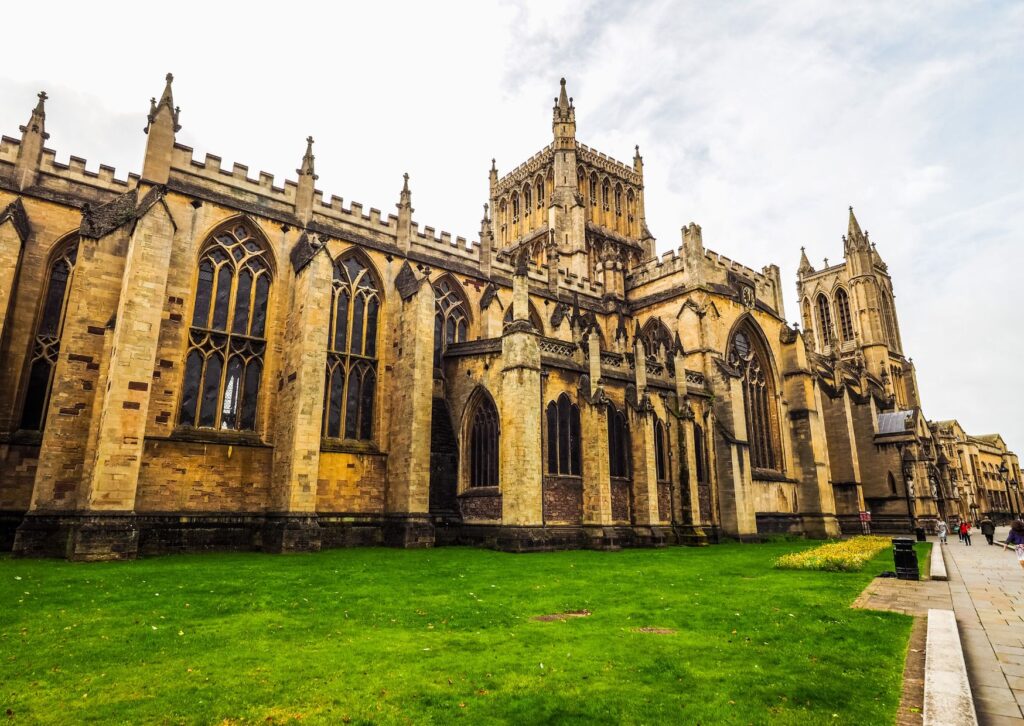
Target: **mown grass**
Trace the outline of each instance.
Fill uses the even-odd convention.
[[[891,724],[897,708],[911,618],[847,607],[875,573],[892,567],[891,551],[882,553],[859,574],[774,570],[774,558],[815,543],[779,542],[762,545],[725,545],[707,548],[514,555],[464,548],[416,551],[357,549],[288,556],[229,554],[164,557],[123,563],[76,564],[54,561],[0,560],[0,710],[14,723],[276,723],[294,721],[318,723],[666,723]],[[532,616],[586,609],[590,616],[538,623]],[[640,627],[673,629],[674,635],[636,632]]]

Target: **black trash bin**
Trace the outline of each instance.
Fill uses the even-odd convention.
[[[926,534],[925,529],[921,527],[916,527],[915,532],[916,538],[918,542],[922,542],[926,541]]]
[[[919,570],[916,552],[914,549],[914,540],[907,538],[892,538],[896,574],[898,579],[909,580],[919,580]]]

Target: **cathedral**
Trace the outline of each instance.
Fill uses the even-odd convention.
[[[843,263],[815,270],[804,256],[797,279],[802,327],[786,323],[779,267],[750,268],[707,248],[698,223],[684,225],[678,247],[660,255],[645,219],[643,158],[625,164],[578,141],[574,107],[563,80],[553,109],[550,141],[526,161],[502,175],[492,161],[478,239],[470,242],[413,221],[412,193],[406,176],[393,214],[320,194],[310,137],[294,182],[204,156],[177,142],[179,115],[169,74],[161,97],[150,101],[142,172],[120,179],[107,165],[90,172],[78,156],[59,164],[47,142],[44,92],[18,137],[0,141],[0,546],[16,555],[98,560],[203,550],[305,551],[356,545],[411,547],[466,544],[512,551],[691,544],[789,533],[821,538],[856,532],[931,529],[938,520],[1020,512],[1020,466],[999,436],[968,436],[956,421],[928,422],[922,414],[912,361],[903,354],[888,268],[850,210]]]

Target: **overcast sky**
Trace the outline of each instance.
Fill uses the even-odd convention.
[[[1021,312],[1024,292],[1024,3],[912,2],[850,3],[797,2],[707,3],[558,1],[389,4],[201,3],[182,1],[170,4],[102,3],[15,3],[3,9],[7,33],[0,54],[0,133],[17,137],[41,89],[46,89],[48,144],[64,162],[70,154],[117,167],[118,177],[141,168],[148,98],[161,92],[166,71],[175,73],[174,100],[182,108],[178,141],[194,148],[198,159],[208,152],[278,177],[295,178],[307,134],[314,135],[319,189],[393,213],[404,171],[410,173],[416,221],[469,238],[477,236],[491,157],[505,173],[551,140],[550,111],[562,75],[575,99],[579,140],[627,163],[638,143],[645,160],[647,220],[662,252],[678,246],[680,226],[694,220],[703,226],[705,245],[757,269],[773,261],[781,266],[789,320],[796,320],[795,271],[802,245],[816,266],[841,259],[848,205],[852,205],[893,274],[904,347],[917,365],[925,412],[930,419],[957,418],[972,433],[1002,432],[1011,447],[1024,454]]]

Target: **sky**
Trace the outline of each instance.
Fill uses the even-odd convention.
[[[890,268],[905,351],[916,363],[925,414],[930,419],[956,418],[971,434],[998,432],[1024,456],[1021,313],[1024,301],[1024,2],[733,2],[727,3],[482,0],[458,3],[180,2],[168,4],[49,2],[45,18],[36,5],[23,3],[4,8],[5,24],[34,30],[7,35],[0,53],[0,132],[17,138],[41,89],[47,91],[48,146],[65,162],[70,154],[116,167],[119,178],[141,169],[150,96],[160,96],[167,71],[175,73],[174,99],[181,108],[179,142],[250,169],[294,180],[308,135],[313,134],[320,190],[393,213],[405,171],[409,174],[417,223],[476,239],[492,157],[503,174],[551,142],[551,107],[563,75],[575,100],[579,140],[629,164],[637,143],[644,158],[646,216],[661,253],[680,246],[680,227],[698,221],[707,247],[757,269],[774,262],[782,269],[788,319],[798,319],[795,274],[802,245],[816,267],[840,260],[849,204]]]

